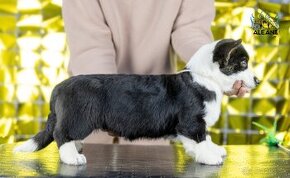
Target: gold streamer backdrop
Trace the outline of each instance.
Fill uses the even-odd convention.
[[[49,100],[51,91],[56,84],[68,77],[67,69],[68,59],[68,52],[61,14],[61,0],[0,0],[0,143],[11,143],[29,138],[40,130],[44,128],[49,110]],[[252,120],[269,127],[273,124],[274,119],[278,119],[278,131],[285,131],[289,129],[290,121],[289,87],[290,69],[290,4],[278,4],[252,1],[216,1],[216,18],[212,25],[212,29],[215,39],[228,38],[242,39],[251,57],[251,65],[257,75],[262,81],[261,85],[244,98],[224,97],[221,116],[219,121],[210,131],[215,142],[222,144],[256,144],[264,135],[257,127],[252,125]],[[280,16],[280,24],[279,35],[275,37],[267,35],[263,36],[253,35],[250,18],[257,8]]]

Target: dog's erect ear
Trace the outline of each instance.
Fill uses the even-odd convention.
[[[241,46],[242,41],[241,39],[237,40],[229,39],[225,39],[221,40],[217,43],[213,52],[214,54],[213,58],[213,62],[218,62],[221,68],[222,68],[228,65],[230,59],[234,53],[233,53],[237,48]]]
[[[230,50],[227,55],[225,62],[225,65],[227,65],[231,56],[232,53],[241,45],[242,41],[241,39],[231,42],[234,43],[230,46],[232,46]]]

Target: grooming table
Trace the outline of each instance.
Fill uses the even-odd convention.
[[[245,177],[279,177],[283,178],[290,177],[290,154],[280,149],[258,145],[246,146],[226,146],[228,154],[223,165],[219,166],[211,166],[199,164],[185,154],[181,145],[161,146],[143,146],[121,145],[109,145],[89,144],[85,145],[83,151],[87,158],[88,164],[84,166],[71,166],[60,163],[57,148],[55,142],[45,149],[35,153],[18,153],[15,155],[11,152],[16,144],[5,144],[0,146],[0,177],[5,176],[79,176],[84,177],[88,176],[93,177],[182,177]]]

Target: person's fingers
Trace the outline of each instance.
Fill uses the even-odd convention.
[[[239,80],[238,80],[234,83],[232,91],[224,93],[229,96],[234,95],[239,96],[237,97],[241,97],[243,96],[250,91],[243,85],[243,81]]]
[[[229,92],[229,96],[236,95],[237,95],[238,91],[239,90],[231,90],[233,91]]]
[[[234,90],[238,91],[242,86],[242,81],[238,80],[234,83],[233,88]]]
[[[233,88],[232,91],[227,93],[228,96],[235,95],[237,95],[239,91],[239,90],[242,86],[242,81],[238,80],[234,82],[236,83],[233,84]]]
[[[247,88],[243,87],[241,87],[238,91],[237,96],[240,97],[244,96],[248,91]]]

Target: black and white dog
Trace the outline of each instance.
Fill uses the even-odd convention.
[[[86,164],[86,157],[78,152],[79,142],[95,130],[109,131],[130,140],[145,138],[173,137],[182,142],[187,153],[194,155],[197,162],[212,165],[217,165],[223,162],[222,156],[226,155],[225,149],[213,143],[206,133],[206,128],[215,124],[219,117],[223,93],[231,91],[235,81],[242,80],[246,88],[253,89],[259,82],[248,68],[249,57],[240,40],[225,39],[202,46],[191,59],[187,65],[187,69],[177,74],[167,75],[82,75],[69,78],[56,86],[52,93],[50,105],[50,112],[45,130],[42,131],[22,145],[15,148],[15,152],[32,152],[42,149],[55,140],[59,148],[60,157],[61,161],[67,164],[78,165]]]

